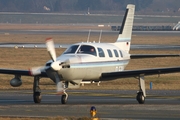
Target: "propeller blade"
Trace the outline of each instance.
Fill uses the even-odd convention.
[[[39,67],[34,67],[29,69],[29,74],[33,76],[41,74],[41,70],[42,71],[46,68],[43,66]]]
[[[57,95],[61,95],[64,94],[64,89],[62,81],[61,82],[57,72],[53,75],[55,75],[56,85]]]
[[[64,94],[64,90],[63,86],[62,81],[58,81],[60,82],[56,83],[57,95],[61,95]]]
[[[56,54],[53,40],[52,38],[47,38],[46,41],[47,51],[49,52],[50,56],[54,63],[56,60]]]

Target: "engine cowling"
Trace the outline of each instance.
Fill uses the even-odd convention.
[[[18,87],[22,85],[22,80],[18,77],[13,77],[15,78],[11,79],[10,84],[12,87]]]

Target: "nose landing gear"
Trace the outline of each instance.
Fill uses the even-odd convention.
[[[65,91],[64,93],[61,97],[61,102],[62,104],[66,104],[68,99],[68,95]]]

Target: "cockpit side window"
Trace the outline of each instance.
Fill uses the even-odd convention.
[[[92,46],[86,45],[82,45],[79,49],[77,53],[78,54],[89,54],[97,56],[97,54],[95,48]]]
[[[70,47],[64,52],[64,54],[68,54],[75,53],[77,49],[79,46],[80,45],[74,45]]]

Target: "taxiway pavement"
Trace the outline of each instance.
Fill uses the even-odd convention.
[[[42,90],[42,103],[38,104],[33,103],[32,91],[28,90],[10,90],[4,91],[0,90],[0,116],[17,117],[50,117],[63,116],[90,117],[90,110],[91,106],[95,106],[97,110],[97,115],[99,118],[114,119],[180,119],[180,91],[176,90],[147,90],[147,96],[145,104],[138,104],[135,98],[136,96],[136,91],[132,90],[68,90],[69,96],[67,105],[62,105],[60,101],[61,97],[54,94],[56,91],[48,90]]]

